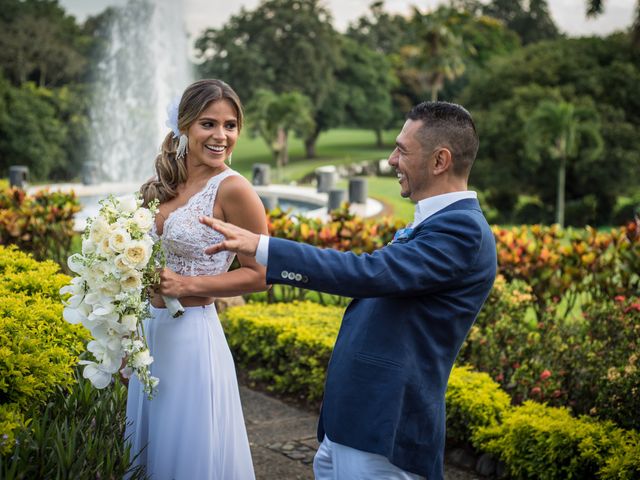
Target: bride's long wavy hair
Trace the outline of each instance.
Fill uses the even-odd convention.
[[[238,122],[238,130],[241,130],[243,123],[243,114],[242,105],[236,92],[226,83],[217,79],[204,79],[192,83],[184,92],[179,103],[178,114],[178,128],[181,133],[186,133],[190,127],[200,115],[212,102],[223,99],[229,100],[235,108]],[[176,152],[178,144],[178,138],[174,138],[173,132],[168,132],[162,144],[160,153],[156,156],[155,165],[156,176],[145,183],[141,188],[141,193],[145,205],[156,199],[163,203],[177,196],[177,187],[187,179],[186,156],[182,160],[177,159]]]

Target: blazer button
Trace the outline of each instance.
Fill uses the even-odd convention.
[[[281,277],[284,279],[286,279],[288,276],[288,272],[285,270],[284,269],[281,273]]]
[[[308,279],[309,280],[307,276],[305,275],[303,275],[302,278],[302,283],[306,283],[304,284],[308,283]]]
[[[301,281],[302,277],[302,275],[298,273],[299,274],[295,274],[295,280],[297,281]]]
[[[293,272],[289,272],[288,275],[288,279],[290,280],[294,280],[295,278],[295,273]]]

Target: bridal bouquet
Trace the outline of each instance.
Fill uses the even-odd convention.
[[[86,347],[96,360],[83,360],[79,363],[84,365],[83,376],[91,381],[94,387],[103,388],[110,384],[113,374],[121,373],[126,379],[135,374],[151,399],[160,380],[150,375],[149,366],[153,361],[144,335],[143,320],[149,316],[148,288],[158,284],[157,267],[162,266],[164,259],[159,241],[155,242],[150,234],[157,209],[157,201],[144,209],[141,198],[130,196],[117,199],[111,196],[99,202],[101,207],[97,216],[88,220],[82,239],[82,252],[69,257],[68,264],[70,270],[78,275],[72,279],[71,283],[60,290],[60,294],[72,294],[64,303],[63,318],[71,324],[81,323],[90,331],[93,338]],[[176,298],[166,298],[167,307],[174,317],[185,311]],[[127,361],[121,369],[124,357]]]

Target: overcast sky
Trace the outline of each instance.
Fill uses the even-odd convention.
[[[548,2],[553,17],[560,30],[573,36],[594,34],[602,35],[628,27],[632,22],[635,0],[605,0],[605,13],[596,19],[585,19],[585,0],[549,0]],[[183,14],[186,28],[192,38],[197,37],[207,27],[219,28],[232,15],[238,13],[242,6],[252,10],[259,4],[259,0],[172,0],[176,4],[183,3]],[[343,32],[349,23],[368,11],[368,7],[374,0],[323,0],[332,13],[335,27]],[[127,0],[59,0],[60,4],[80,21],[84,20],[87,15],[97,14],[110,5],[123,5]],[[433,8],[449,1],[445,0],[424,0],[420,1],[402,0],[385,0],[385,7],[388,12],[409,13],[411,5],[417,5],[423,10]]]

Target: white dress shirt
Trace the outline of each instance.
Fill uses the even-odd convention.
[[[473,191],[458,191],[429,197],[419,201],[415,207],[414,220],[410,225],[414,228],[429,217],[450,205],[460,200],[467,199],[477,199],[477,193]],[[260,235],[260,238],[255,257],[257,262],[266,267],[268,263],[268,256],[269,236],[264,235]]]

